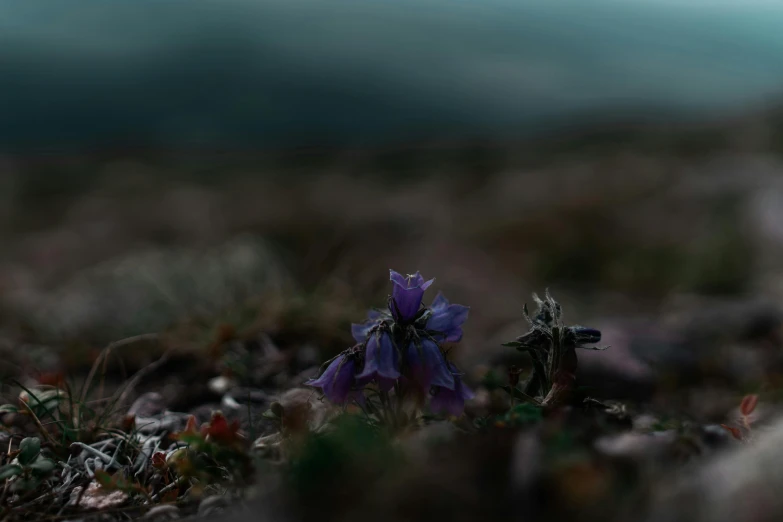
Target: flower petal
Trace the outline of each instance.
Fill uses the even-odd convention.
[[[419,272],[405,277],[390,269],[390,279],[394,284],[392,294],[393,302],[391,306],[391,311],[396,321],[406,322],[411,320],[415,317],[419,310],[424,292],[434,282],[434,278],[426,282]]]
[[[432,314],[427,321],[426,327],[438,341],[457,342],[461,339],[463,334],[461,326],[467,319],[470,308],[462,305],[451,304],[440,292],[433,302],[430,308]]]
[[[407,278],[401,274],[395,271],[390,269],[390,280],[395,284],[407,288]]]
[[[360,407],[365,408],[366,406],[366,398],[362,389],[354,390],[349,393],[347,399],[350,401],[355,401]]]
[[[380,310],[372,309],[367,312],[367,320],[362,323],[355,323],[351,325],[352,334],[355,340],[360,343],[366,340],[370,329],[379,323],[382,319],[384,314]]]
[[[570,329],[579,345],[586,344],[594,344],[601,341],[601,334],[600,330],[592,328],[575,325],[569,328]]]
[[[397,350],[395,348],[390,336],[385,332],[379,332],[370,337],[367,342],[365,356],[365,363],[363,371],[357,377],[358,382],[368,382],[374,379],[379,381],[379,384],[387,385],[387,382],[381,383],[381,379],[385,379],[393,384],[400,376]]]
[[[464,408],[464,402],[454,390],[450,390],[443,388],[438,388],[435,393],[431,398],[430,403],[431,412],[436,414],[447,413],[454,416],[460,416]]]
[[[439,347],[433,342],[427,339],[421,341],[420,346],[415,343],[411,342],[408,347],[407,352],[407,362],[411,372],[411,376],[424,390],[428,390],[432,386],[438,386],[453,390],[455,385],[455,380]]]
[[[463,401],[463,402],[471,400],[475,397],[475,393],[465,384],[460,380],[459,385],[459,392]],[[455,388],[456,391],[456,385]]]
[[[433,413],[447,413],[454,416],[459,416],[463,413],[465,401],[469,400],[475,397],[474,392],[464,384],[459,376],[454,375],[455,385],[454,390],[440,387],[435,388],[435,392],[430,401],[430,408]],[[450,364],[451,368],[455,370],[454,366]]]
[[[436,296],[432,303],[430,307],[433,311],[444,309],[449,305],[449,301],[445,297],[441,291]]]
[[[320,376],[314,379],[311,379],[304,383],[306,385],[314,387],[322,387],[333,379],[338,369],[341,362],[345,357],[343,354],[333,360]]]
[[[319,378],[306,382],[307,385],[321,388],[328,401],[338,404],[344,403],[349,397],[349,395],[354,387],[355,381],[354,377],[356,368],[354,359],[343,355],[334,360],[327,368]]]
[[[365,341],[370,330],[376,323],[368,321],[364,323],[358,324],[355,323],[351,325],[351,329],[352,335],[357,342],[361,342]]]

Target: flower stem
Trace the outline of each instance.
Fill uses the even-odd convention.
[[[391,425],[392,429],[396,427],[396,420],[394,414],[394,412],[391,407],[390,400],[388,392],[381,391],[379,395],[384,412],[384,419],[386,423]]]
[[[394,384],[396,403],[395,416],[398,422],[401,420],[401,413],[403,410],[403,403],[405,394],[403,389],[398,382]]]

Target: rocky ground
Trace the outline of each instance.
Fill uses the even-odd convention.
[[[250,520],[385,518],[391,520],[428,518],[550,520],[575,515],[587,520],[778,520],[782,509],[776,497],[783,341],[779,257],[782,249],[780,160],[774,151],[733,148],[684,153],[628,145],[527,160],[509,150],[375,156],[357,153],[312,158],[260,176],[247,172],[246,162],[78,159],[30,162],[11,158],[4,163],[0,276],[0,339],[3,404],[2,504],[4,520],[162,520],[235,515],[237,509]],[[335,408],[304,384],[325,360],[352,344],[350,324],[362,320],[368,307],[386,305],[389,267],[436,277],[435,287],[471,309],[462,340],[450,351],[476,395],[459,418],[425,415],[389,431],[364,422],[356,410]],[[551,408],[509,397],[509,367],[521,368],[523,382],[532,368],[529,356],[502,344],[526,332],[521,305],[549,285],[568,321],[600,329],[607,351],[579,351],[576,381],[568,400]],[[93,172],[90,178],[47,192],[39,180],[52,171]],[[219,184],[208,176],[219,166],[223,172]]]

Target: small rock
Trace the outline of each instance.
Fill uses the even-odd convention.
[[[327,423],[334,409],[324,400],[319,400],[317,393],[313,389],[299,388],[294,388],[281,395],[278,401],[282,408],[282,423],[283,429],[295,432],[308,428],[312,431],[316,431]]]
[[[655,457],[659,455],[675,441],[677,434],[673,431],[667,431],[647,434],[635,433],[630,432],[617,435],[600,437],[595,443],[595,447],[599,452],[612,457],[621,457],[638,459]]]
[[[125,492],[117,490],[109,491],[102,488],[97,482],[93,481],[89,485],[86,491],[82,495],[82,486],[77,486],[72,490],[69,501],[69,505],[73,506],[77,506],[88,510],[101,510],[119,507],[128,501],[129,497]]]
[[[148,418],[154,417],[164,412],[166,408],[165,402],[162,395],[156,392],[145,393],[135,400],[129,409],[127,415]]]
[[[228,506],[228,501],[225,497],[218,495],[212,495],[204,498],[200,503],[197,512],[199,516],[207,516],[220,513]]]
[[[249,402],[261,405],[268,405],[271,401],[270,397],[265,391],[256,388],[234,387],[228,393],[239,403],[244,404]]]
[[[135,420],[136,427],[140,433],[147,435],[151,435],[162,431],[173,432],[181,431],[185,427],[187,420],[187,416],[180,413],[168,412],[164,412],[163,414],[153,418],[137,416]]]
[[[234,380],[224,376],[219,376],[209,380],[208,384],[208,388],[213,392],[218,395],[222,395],[232,388],[238,384]]]
[[[149,520],[157,522],[161,522],[180,518],[180,513],[179,509],[176,505],[168,504],[156,506],[149,510],[144,517],[141,518],[144,520]]]
[[[659,422],[659,419],[653,415],[649,414],[640,414],[633,418],[632,423],[634,430],[639,431],[647,431],[652,430],[654,425]]]
[[[236,412],[242,409],[242,405],[229,395],[224,395],[221,401],[221,409],[224,413],[228,414],[232,412]]]

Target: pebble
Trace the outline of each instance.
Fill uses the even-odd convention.
[[[603,436],[596,440],[595,445],[596,450],[608,456],[615,457],[621,457],[637,459],[649,458],[653,458],[659,455],[669,447],[675,441],[677,436],[676,432],[671,430],[662,432],[648,433],[638,433],[628,432],[617,435]]]
[[[149,510],[142,519],[158,522],[173,520],[180,518],[180,510],[176,505],[168,504],[156,506]]]
[[[161,414],[165,411],[166,407],[164,399],[160,393],[154,392],[145,393],[135,400],[129,409],[126,415],[148,418],[154,417]]]
[[[224,376],[219,376],[209,380],[208,384],[208,388],[214,393],[218,395],[222,395],[232,388],[238,384],[234,380]]]
[[[200,503],[197,512],[199,516],[207,516],[220,513],[228,506],[228,501],[225,497],[218,495],[212,495],[204,498]]]

